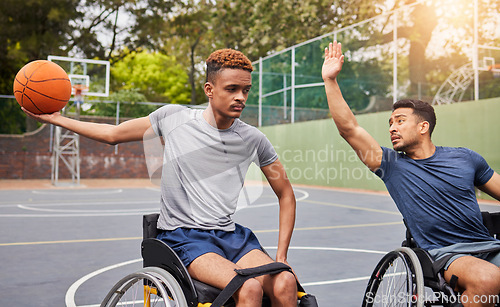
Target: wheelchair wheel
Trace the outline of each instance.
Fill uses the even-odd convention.
[[[165,270],[155,267],[147,267],[128,275],[122,279],[112,288],[103,301],[100,306],[102,307],[127,306],[136,306],[151,307],[155,306],[182,307],[187,307],[186,299],[179,284],[173,276]]]
[[[422,307],[424,300],[424,283],[422,269],[419,261],[414,251],[408,248],[403,247],[394,250],[385,255],[376,266],[370,279],[363,299],[362,307],[383,306],[403,306]]]

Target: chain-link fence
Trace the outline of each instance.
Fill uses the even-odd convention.
[[[402,98],[417,98],[436,104],[488,98],[500,96],[500,14],[498,4],[494,0],[470,1],[434,1],[421,1],[291,47],[254,62],[253,89],[248,103],[258,110],[253,121],[259,126],[287,123],[328,117],[328,109],[321,74],[324,50],[330,41],[336,40],[342,43],[346,61],[339,77],[339,83],[346,100],[355,113],[365,113],[389,110],[394,102]]]

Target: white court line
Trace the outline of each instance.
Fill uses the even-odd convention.
[[[114,205],[118,205],[141,204],[159,204],[159,200],[144,200],[146,201],[138,200],[130,201],[120,200],[116,200],[100,201],[96,202],[96,200],[90,200],[86,202],[56,203],[50,201],[46,202],[29,202],[29,205],[33,207],[41,207],[48,206],[52,207],[75,206],[101,206],[105,205],[109,206]],[[14,203],[10,204],[1,205],[0,208],[12,207],[16,207],[26,205],[19,203]]]
[[[94,277],[107,271],[127,265],[142,261],[142,258],[139,259],[131,260],[106,267],[90,273],[84,276],[71,285],[66,293],[65,300],[67,307],[77,307],[75,300],[75,296],[78,289],[85,282]],[[289,250],[319,250],[330,251],[353,252],[381,254],[386,254],[386,251],[380,251],[361,249],[344,248],[326,247],[297,247],[291,246]],[[315,286],[333,284],[352,282],[359,281],[368,280],[371,276],[364,276],[360,277],[356,277],[343,279],[312,282],[301,284],[304,286]],[[277,249],[276,245],[268,247],[263,247],[266,249]],[[80,307],[100,306],[98,304],[96,305],[77,306]]]
[[[268,203],[257,205],[252,205],[241,208],[242,209],[247,209],[260,208],[264,207],[275,206],[279,204],[278,202],[271,202],[273,203]],[[304,195],[298,198],[296,198],[296,201],[301,201],[306,199],[309,197],[309,193],[303,190],[298,189],[294,189],[294,192],[299,192],[303,194],[305,194]]]
[[[142,261],[142,257],[138,259],[136,259],[120,263],[106,267],[88,274],[84,276],[71,285],[69,289],[67,290],[65,298],[65,302],[67,307],[76,307],[75,299],[75,295],[78,288],[84,283],[91,278],[110,270],[127,265],[135,263]]]
[[[125,200],[113,200],[101,201],[95,202],[95,200],[91,200],[88,202],[82,202],[60,203],[43,203],[31,204],[29,205],[44,206],[76,206],[81,205],[90,206],[113,205],[117,205],[138,204],[136,203],[143,204],[159,204],[159,200],[144,200],[137,199],[139,200],[133,200],[129,201]]]
[[[83,213],[77,214],[0,214],[0,218],[4,217],[15,218],[13,217],[26,218],[40,218],[40,217],[44,218],[48,218],[55,217],[53,218],[66,217],[92,217],[115,216],[120,216],[139,215],[143,215],[143,214],[156,212],[159,210],[155,209],[154,211],[148,210],[150,211],[136,212],[114,213],[95,213],[81,214]]]
[[[355,282],[360,281],[369,280],[371,276],[362,276],[364,277],[351,278],[335,280],[326,281],[322,281],[305,283],[301,283],[302,286],[304,287],[313,286],[317,286],[335,284],[342,283]]]
[[[120,201],[92,203],[84,202],[75,203],[35,204],[31,204],[28,206],[20,204],[7,206],[14,206],[20,209],[24,210],[46,212],[59,212],[62,214],[0,214],[0,218],[3,217],[85,217],[108,216],[117,216],[138,215],[147,213],[156,212],[159,210],[159,201]],[[55,207],[78,206],[83,206],[124,205],[128,205],[130,204],[139,204],[143,205],[148,204],[158,204],[158,207],[150,208],[125,209],[105,210],[63,210],[59,209],[37,208],[38,207],[48,207],[46,206]]]
[[[21,209],[34,211],[47,212],[51,212],[72,213],[116,213],[141,212],[154,210],[158,210],[158,208],[154,208],[132,209],[125,209],[103,210],[70,210],[52,209],[36,208],[23,205],[18,205],[17,207]]]
[[[0,217],[84,217],[107,216],[111,216],[115,215],[118,216],[140,214],[159,210],[159,208],[126,209],[104,210],[69,210],[51,209],[35,208],[35,207],[49,206],[53,207],[56,206],[101,205],[108,205],[141,204],[151,203],[159,205],[159,201],[139,201],[119,202],[86,203],[67,203],[45,204],[32,204],[28,206],[20,204],[14,205],[10,205],[24,210],[46,212],[63,213],[61,214],[46,215],[38,214],[40,215],[32,214],[0,214]],[[259,208],[278,205],[278,202],[273,202],[264,204],[247,206],[241,209],[255,208]],[[304,194],[295,200],[299,201],[309,198],[309,193],[303,190],[297,189],[294,191]]]
[[[100,191],[92,190],[90,193],[89,190],[84,190],[76,192],[74,191],[76,190],[67,191],[69,190],[36,190],[30,191],[34,194],[51,195],[96,195],[115,194],[122,193],[124,189],[118,189],[114,190],[98,190]]]

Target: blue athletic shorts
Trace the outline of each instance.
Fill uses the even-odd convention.
[[[239,260],[246,254],[252,250],[257,249],[262,250],[261,246],[257,238],[251,230],[238,224],[235,224],[235,230],[230,232],[221,230],[205,230],[185,228],[178,228],[172,231],[164,230],[156,237],[161,240],[171,247],[176,253],[186,267],[194,260],[201,255],[212,252],[217,254],[235,263]]]
[[[494,264],[500,267],[500,251],[490,252],[478,254],[469,254],[472,252],[479,251],[496,248],[500,248],[500,240],[494,241],[488,241],[468,243],[459,243],[448,246],[441,248],[430,250],[428,251],[431,256],[436,260],[453,253],[458,253],[450,258],[444,268],[446,271],[453,261],[461,257],[466,256],[473,256],[485,260]]]

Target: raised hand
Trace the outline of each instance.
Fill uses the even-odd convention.
[[[329,46],[325,48],[325,57],[322,69],[322,76],[324,81],[331,80],[335,80],[342,68],[344,61],[344,56],[341,51],[341,44],[335,41],[329,44]]]

